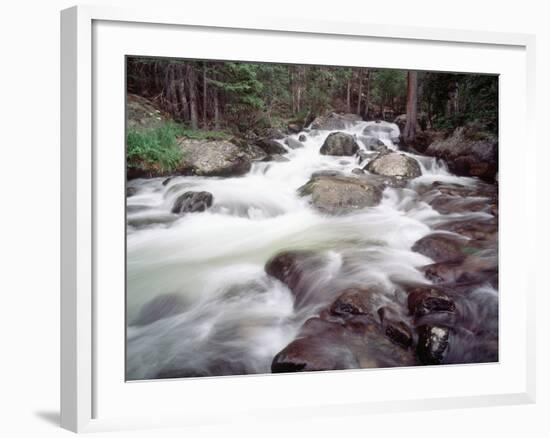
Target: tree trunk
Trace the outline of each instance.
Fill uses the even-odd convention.
[[[417,76],[417,72],[413,71],[409,71],[407,75],[407,101],[406,124],[404,130],[403,137],[406,143],[414,142],[417,132],[417,89],[418,85]]]
[[[346,108],[346,112],[349,113],[351,112],[351,77],[349,77],[347,81],[347,89]]]
[[[363,87],[363,69],[359,69],[358,75],[359,77],[359,84],[358,93],[357,108],[356,113],[361,116],[361,106]]]
[[[371,78],[373,73],[370,69],[369,71],[368,69],[367,74],[366,94],[365,101],[365,106],[364,119],[368,121],[369,111],[370,100],[371,82]]]
[[[197,103],[196,80],[195,71],[193,67],[189,64],[187,64],[187,69],[186,69],[189,94],[189,102],[191,125],[192,129],[198,129],[198,114]]]
[[[207,66],[206,62],[203,62],[203,103],[203,110],[202,119],[203,127],[206,128],[207,124]]]

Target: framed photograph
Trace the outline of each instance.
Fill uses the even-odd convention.
[[[216,423],[255,417],[261,419],[527,403],[535,401],[533,274],[528,257],[535,237],[533,150],[534,40],[533,36],[265,18],[233,20],[190,13],[75,7],[62,11],[62,219],[61,424],[74,432]]]

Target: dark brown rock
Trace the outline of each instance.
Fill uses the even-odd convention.
[[[172,209],[171,208],[172,213],[180,214],[185,213],[201,212],[204,211],[212,205],[213,201],[213,195],[210,193],[205,191],[197,192],[192,191],[188,191],[179,196],[174,203]]]
[[[448,350],[450,334],[450,329],[446,327],[438,326],[424,325],[417,328],[419,338],[416,350],[418,357],[423,364],[430,365],[437,365],[443,363]]]
[[[437,288],[429,286],[418,286],[420,287],[409,288],[407,292],[409,293],[408,298],[408,307],[410,314],[417,318],[436,312],[454,312],[456,308],[454,301],[443,291]]]
[[[465,258],[464,250],[465,242],[453,236],[439,233],[432,233],[420,239],[412,245],[412,250],[430,258],[436,262],[453,261],[459,261]]]

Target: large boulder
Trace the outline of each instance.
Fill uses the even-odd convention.
[[[480,128],[474,125],[457,128],[451,136],[443,140],[437,140],[429,145],[424,154],[439,158],[446,161],[451,171],[459,175],[479,177],[486,180],[493,181],[498,170],[498,138],[493,134],[484,131]]]
[[[324,116],[319,116],[314,119],[310,126],[311,129],[328,130],[334,130],[345,129],[354,123],[361,122],[362,120],[361,116],[354,114],[343,114],[331,113]]]
[[[336,132],[328,135],[323,144],[319,152],[324,155],[343,156],[352,156],[359,150],[359,146],[352,135],[341,132]]]
[[[314,207],[323,213],[332,214],[344,214],[348,213],[379,204],[382,198],[382,191],[380,187],[367,181],[355,177],[335,176],[318,176],[313,178],[307,183],[298,189],[301,196],[311,196],[311,201]]]
[[[183,156],[181,168],[182,173],[201,176],[228,176],[241,175],[246,173],[250,170],[251,164],[250,160],[246,153],[233,143],[226,141],[210,141],[186,139],[180,139],[179,144],[182,150]]]
[[[384,154],[382,154],[370,161],[365,168],[367,170],[375,174],[406,179],[415,178],[421,175],[421,169],[419,163],[414,158],[395,152]]]
[[[204,191],[197,192],[193,191],[188,191],[179,196],[174,203],[172,209],[172,213],[180,214],[185,213],[200,212],[204,211],[212,205],[213,201],[213,196],[211,193]]]
[[[436,312],[446,312],[451,313],[455,311],[456,307],[454,301],[445,292],[438,288],[429,286],[421,286],[410,289],[407,302],[410,314],[417,318]]]
[[[343,317],[347,317],[355,315],[376,315],[376,305],[373,296],[375,291],[371,288],[350,288],[341,292],[338,297],[333,303],[330,308],[330,312],[335,315]]]

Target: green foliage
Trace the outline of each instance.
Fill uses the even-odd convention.
[[[176,137],[182,134],[183,130],[181,126],[173,123],[147,130],[141,130],[133,129],[128,132],[126,141],[127,147],[127,164],[129,168],[142,169],[154,169],[161,172],[169,172],[175,170],[180,163],[182,158],[181,153],[176,141]]]
[[[400,70],[376,70],[373,75],[373,78],[371,86],[372,89],[371,102],[378,107],[392,107],[401,108],[404,110],[406,99],[407,88],[406,71]]]

